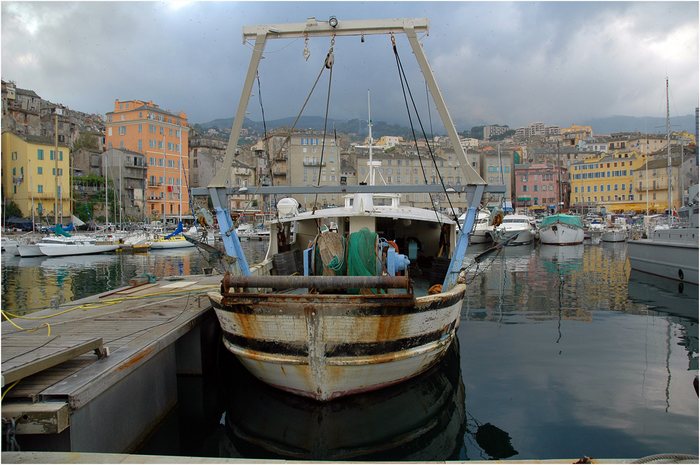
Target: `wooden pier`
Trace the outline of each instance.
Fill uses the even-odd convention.
[[[210,348],[216,349],[218,325],[205,292],[220,287],[221,275],[163,278],[156,282],[122,288],[2,322],[2,410],[3,432],[9,427],[23,449],[80,452],[131,452],[177,402],[176,374],[201,374]],[[6,308],[4,312],[13,315],[13,309]]]

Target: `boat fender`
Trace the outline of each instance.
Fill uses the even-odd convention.
[[[493,220],[493,226],[500,226],[502,222],[503,218],[503,216],[500,212],[496,214]]]
[[[438,294],[442,292],[442,285],[440,284],[435,284],[428,289],[428,293],[429,295],[433,295]]]
[[[557,227],[558,226],[554,225],[551,227],[552,231],[556,232],[557,231]]]

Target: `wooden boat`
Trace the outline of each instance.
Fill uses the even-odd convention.
[[[344,193],[344,206],[300,213],[287,205],[271,223],[268,254],[261,263],[249,268],[228,209],[228,196],[239,192],[226,186],[226,170],[219,171],[207,189],[192,189],[193,195],[211,195],[226,253],[233,258],[231,271],[224,276],[220,292],[209,293],[223,332],[223,343],[256,378],[281,389],[321,401],[389,386],[413,378],[439,362],[455,337],[466,287],[462,265],[471,231],[484,192],[505,193],[505,186],[488,186],[467,160],[453,124],[415,33],[427,31],[427,20],[332,21],[327,24],[310,18],[304,23],[244,27],[244,39],[255,39],[254,50],[229,140],[237,141],[266,39],[314,36],[335,36],[405,33],[421,68],[463,170],[465,184],[454,187],[452,191],[466,194],[469,209],[462,229],[456,220],[436,211],[402,206],[400,192],[447,192],[444,186],[434,184],[381,186],[370,184],[321,186],[324,193]],[[319,193],[319,186],[257,186],[256,195],[298,195]],[[229,144],[223,166],[229,166],[235,155],[235,144]],[[332,45],[325,63],[332,66]],[[374,168],[370,151],[370,170]]]
[[[560,214],[555,214],[543,218],[542,222],[539,229],[539,236],[541,244],[558,245],[574,245],[583,243],[584,235],[583,223],[580,217],[576,215]]]

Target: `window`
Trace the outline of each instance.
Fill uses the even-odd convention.
[[[43,193],[43,185],[39,184],[37,187],[37,192],[39,193]]]
[[[63,152],[61,151],[59,151],[59,160],[62,161],[63,161]]]
[[[138,142],[138,150],[141,151],[143,150],[143,144],[141,139],[139,139]]]
[[[139,123],[138,126],[138,133],[142,133],[142,124]]]
[[[52,149],[50,152],[50,160],[54,160],[54,152]]]
[[[119,129],[119,135],[126,135],[126,126],[120,126]]]
[[[44,160],[44,153],[43,149],[38,149],[37,152],[37,159],[40,160]]]
[[[38,175],[42,175],[43,173],[43,169],[42,167],[38,167],[37,169],[37,173]]]

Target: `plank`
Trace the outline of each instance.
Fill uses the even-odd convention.
[[[102,338],[93,338],[86,341],[77,343],[69,347],[58,347],[50,353],[43,357],[32,360],[20,365],[15,365],[11,363],[3,363],[2,372],[2,385],[8,384],[35,374],[64,362],[91,350],[102,348],[103,342]]]

